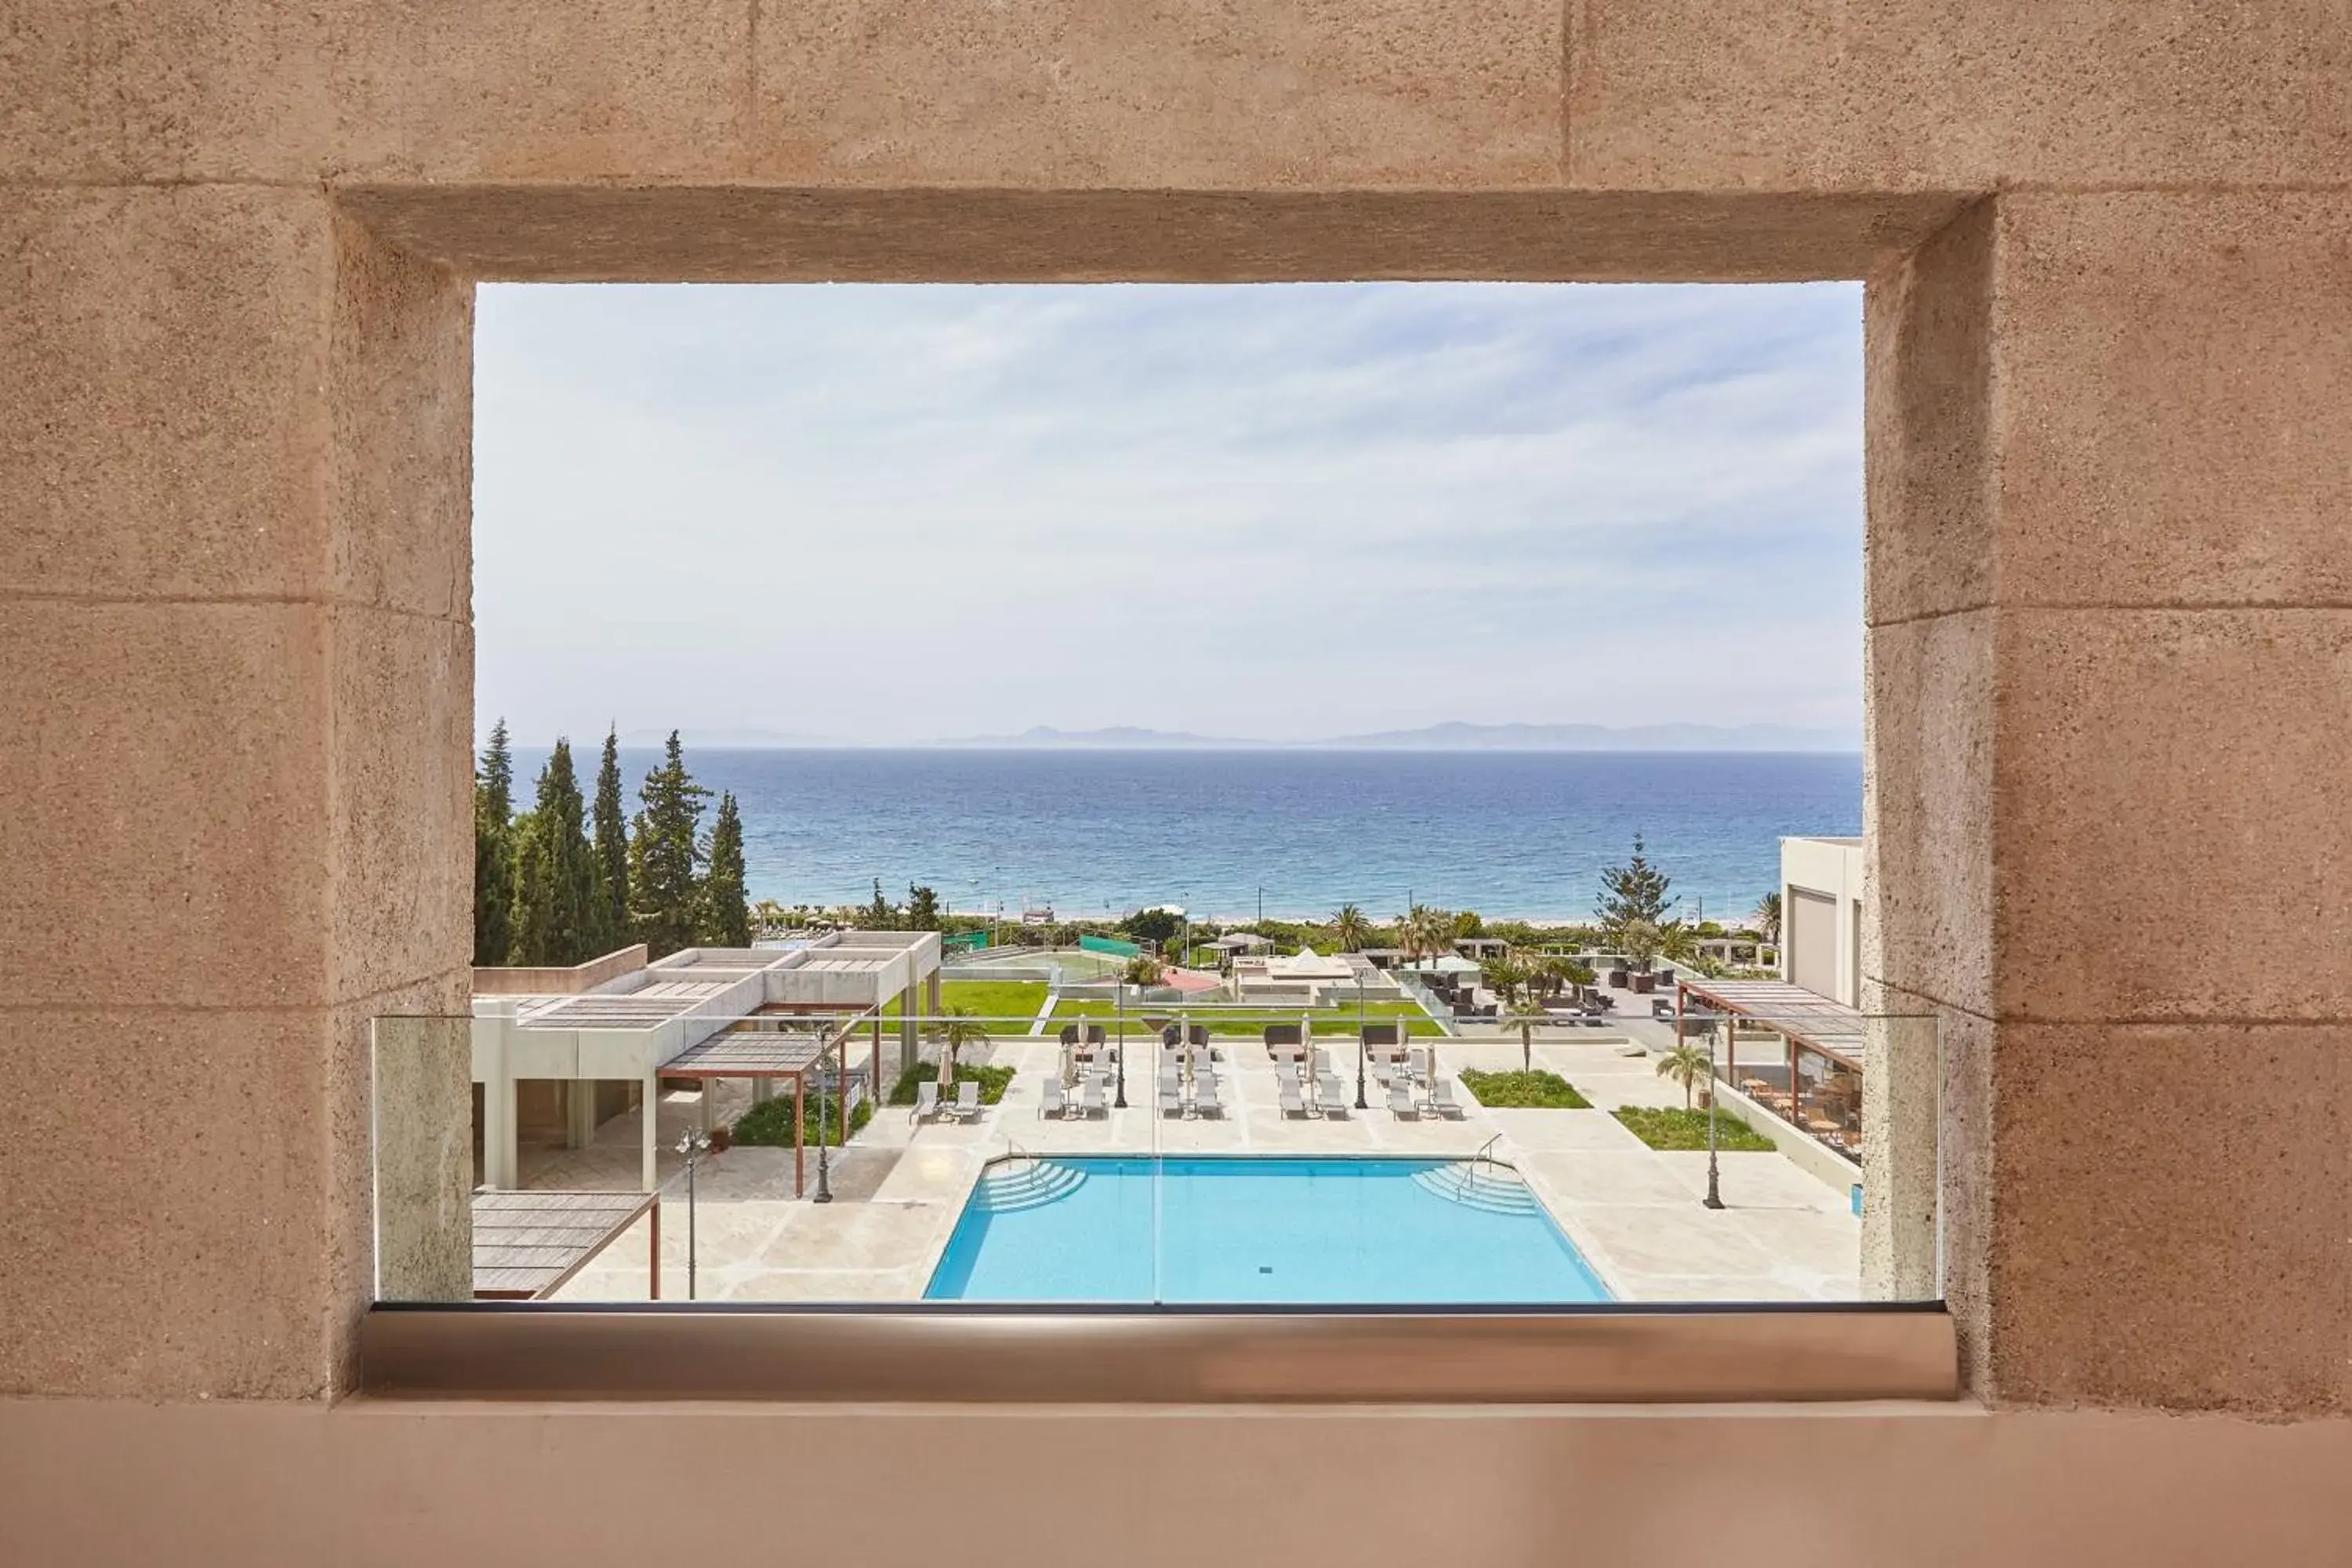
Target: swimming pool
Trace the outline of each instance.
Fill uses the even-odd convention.
[[[1612,1299],[1598,1276],[1519,1181],[1507,1170],[1432,1159],[1179,1158],[1039,1158],[993,1165],[972,1193],[925,1293],[927,1298],[1011,1301],[1395,1304],[1593,1303]]]

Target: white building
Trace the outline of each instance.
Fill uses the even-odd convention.
[[[648,964],[642,944],[570,969],[476,969],[472,1009],[472,1078],[478,1087],[484,1186],[501,1189],[518,1184],[519,1130],[525,1121],[560,1125],[566,1146],[583,1146],[600,1122],[634,1106],[643,1113],[643,1182],[651,1191],[656,1173],[656,1112],[661,1077],[754,1076],[755,1094],[766,1080],[732,1065],[698,1067],[720,1035],[743,1047],[764,1042],[775,1057],[779,1074],[807,1070],[806,1056],[820,1061],[839,1028],[898,999],[900,1063],[913,1058],[918,1016],[938,1016],[940,939],[936,932],[847,931],[776,948],[685,950]],[[782,1037],[797,1015],[808,1017],[797,1044]],[[737,1031],[768,1031],[737,1042]]]
[[[1861,1006],[1861,933],[1864,891],[1864,857],[1861,837],[1789,837],[1780,839],[1781,978],[1822,996],[1855,1007]]]

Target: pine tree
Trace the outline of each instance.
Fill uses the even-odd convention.
[[[872,900],[858,912],[864,928],[871,930],[890,929],[895,923],[895,911],[884,895],[877,877],[874,881]]]
[[[595,860],[583,826],[584,808],[567,740],[559,738],[538,782],[534,809],[522,820],[515,858],[516,887],[510,962],[522,966],[571,965],[596,956],[603,916],[598,907]]]
[[[511,915],[514,892],[511,807],[511,759],[507,729],[501,718],[495,725],[478,769],[475,795],[476,859],[474,963],[493,967],[507,963],[511,942]]]
[[[696,868],[700,851],[698,837],[702,804],[709,792],[695,783],[684,766],[678,732],[673,731],[667,740],[665,763],[647,775],[639,794],[642,806],[635,820],[629,863],[632,926],[636,940],[646,942],[655,958],[679,951],[693,943],[701,897]]]
[[[1633,854],[1627,865],[1606,868],[1601,874],[1602,891],[1595,909],[1596,919],[1613,940],[1620,940],[1626,927],[1638,921],[1657,928],[1666,924],[1666,912],[1676,900],[1669,899],[1670,879],[1646,860],[1643,837],[1635,835]]]
[[[707,945],[735,948],[750,946],[751,939],[745,885],[744,849],[741,824],[735,797],[728,792],[721,795],[709,843],[707,868],[703,882],[702,920],[699,940]]]
[[[609,729],[603,752],[593,811],[594,858],[598,873],[598,896],[601,916],[596,944],[600,954],[622,946],[629,940],[630,918],[628,825],[622,801],[616,729]]]
[[[915,885],[909,887],[909,900],[907,908],[907,929],[917,931],[935,931],[940,929],[939,903],[936,890],[927,886]]]

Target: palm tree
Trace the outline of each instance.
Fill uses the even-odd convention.
[[[1763,896],[1750,918],[1765,942],[1777,946],[1780,940],[1782,914],[1781,893],[1776,890]]]
[[[1681,1084],[1685,1092],[1685,1110],[1693,1109],[1692,1102],[1696,1083],[1704,1079],[1711,1079],[1712,1062],[1708,1052],[1692,1040],[1684,1037],[1657,1062],[1656,1072]]]
[[[751,913],[755,929],[761,936],[787,927],[788,912],[774,899],[763,899],[752,907]]]
[[[1530,998],[1513,1005],[1505,1016],[1505,1022],[1517,1027],[1521,1037],[1523,1051],[1523,1071],[1532,1071],[1532,1032],[1536,1027],[1549,1025],[1551,1021],[1549,1015],[1539,1002]]]
[[[1371,927],[1359,906],[1349,903],[1342,906],[1332,917],[1334,941],[1342,952],[1360,952],[1370,939]]]
[[[1122,976],[1124,984],[1139,987],[1156,986],[1164,979],[1164,968],[1159,960],[1149,954],[1139,953],[1129,960]]]
[[[1433,958],[1453,952],[1455,934],[1453,916],[1445,911],[1417,905],[1404,918],[1401,943],[1410,956],[1420,958]]]
[[[944,1089],[955,1082],[956,1058],[961,1048],[985,1041],[990,1037],[988,1028],[977,1019],[972,1008],[958,1005],[946,1007],[941,1017],[940,1033],[944,1047],[940,1081]]]
[[[1563,970],[1563,978],[1566,984],[1579,992],[1596,984],[1599,976],[1593,966],[1580,960],[1570,959],[1566,962]]]
[[[1508,958],[1487,961],[1480,965],[1482,982],[1507,1003],[1515,1002],[1531,977],[1530,971]]]

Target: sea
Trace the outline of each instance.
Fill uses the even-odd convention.
[[[791,905],[865,901],[877,880],[894,902],[913,884],[929,885],[952,910],[1052,907],[1062,919],[1103,917],[1157,904],[1182,905],[1198,919],[1323,918],[1348,902],[1383,921],[1415,902],[1496,917],[1572,921],[1591,916],[1603,868],[1625,860],[1638,834],[1671,880],[1676,915],[1693,919],[1744,916],[1777,884],[1780,837],[1860,833],[1863,771],[1859,754],[1741,752],[981,750],[688,750],[688,769],[709,789],[734,793],[744,822],[749,895]],[[621,755],[627,806],[659,752],[625,748]],[[517,748],[517,801],[525,805],[545,753]],[[583,792],[593,791],[594,744],[577,759]]]

